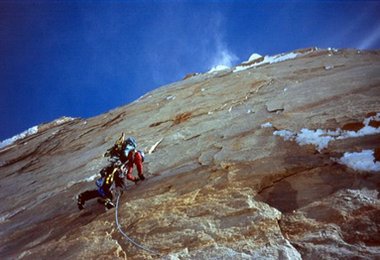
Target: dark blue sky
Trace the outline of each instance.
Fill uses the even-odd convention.
[[[62,116],[85,117],[94,116],[133,101],[149,91],[163,85],[180,80],[189,72],[205,72],[217,64],[234,65],[249,58],[250,54],[270,55],[310,46],[342,48],[380,49],[380,2],[374,1],[215,1],[208,0],[190,1],[35,1],[0,1],[0,140],[10,137],[40,123],[51,121]]]

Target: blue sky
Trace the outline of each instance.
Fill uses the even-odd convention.
[[[0,1],[0,140],[6,139],[31,127],[64,116],[88,118],[129,103],[155,88],[180,80],[189,72],[205,72],[217,64],[234,65],[249,58],[252,53],[270,55],[310,46],[342,48],[380,49],[380,1],[217,1],[213,0],[185,1],[166,0],[162,1],[10,1]]]

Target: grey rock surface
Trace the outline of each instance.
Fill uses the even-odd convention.
[[[378,149],[380,145],[379,134],[335,140],[319,151],[312,145],[301,145],[273,134],[277,129],[298,132],[302,129],[315,129],[335,130],[349,123],[357,123],[380,111],[380,51],[372,51],[307,49],[296,51],[302,55],[294,59],[250,68],[237,72],[230,70],[208,74],[195,74],[181,81],[160,88],[127,105],[92,118],[71,120],[59,125],[52,123],[39,126],[39,131],[0,150],[0,250],[2,259],[232,259],[374,259],[380,255],[380,172],[356,171],[339,162],[344,153]],[[77,211],[75,197],[79,192],[93,188],[96,175],[107,163],[104,153],[114,142],[122,132],[137,138],[139,147],[147,153],[144,165],[146,180],[138,185],[130,184],[122,196],[119,211],[121,225],[127,234],[147,247],[160,252],[158,257],[138,249],[126,241],[118,231],[114,223],[115,209],[106,211],[95,201],[89,203],[84,211]],[[270,121],[271,127],[261,127]]]

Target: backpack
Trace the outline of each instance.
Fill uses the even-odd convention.
[[[119,168],[117,165],[113,164],[110,165],[104,168],[100,171],[101,177],[96,180],[96,186],[99,188],[104,188],[109,189],[113,183],[115,179],[115,174],[119,172]]]
[[[139,153],[141,155],[142,161],[143,163],[145,159],[145,155],[143,151],[139,150],[136,152]]]

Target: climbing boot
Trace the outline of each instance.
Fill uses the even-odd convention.
[[[136,178],[132,181],[137,185],[140,180],[140,179],[135,177]]]
[[[145,179],[144,175],[140,175],[139,177],[141,181],[144,181]]]
[[[107,199],[104,204],[106,208],[106,209],[110,209],[116,206],[114,204],[111,200]]]

